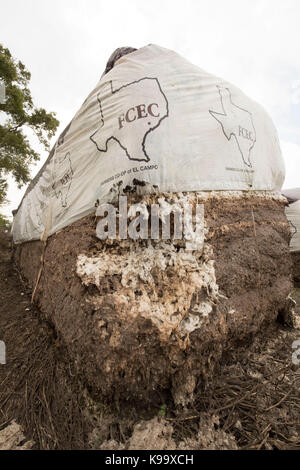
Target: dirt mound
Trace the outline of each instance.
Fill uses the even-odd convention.
[[[2,254],[7,253],[9,249],[9,247],[11,243],[11,239],[10,234],[9,234],[7,229],[1,228],[0,229],[0,254],[2,251]]]
[[[193,193],[185,195],[169,195],[168,202],[186,200],[204,203],[206,240],[202,249],[186,252],[182,247],[182,241],[166,240],[112,240],[102,241],[96,238],[94,216],[87,217],[67,227],[49,238],[45,248],[42,242],[30,242],[16,247],[15,260],[33,290],[40,271],[41,275],[35,295],[36,300],[67,348],[80,374],[84,375],[95,396],[106,400],[158,403],[163,392],[171,390],[176,404],[186,404],[192,401],[197,384],[207,380],[224,351],[233,347],[275,320],[279,312],[285,308],[286,299],[291,289],[291,261],[288,245],[290,233],[284,210],[284,203],[271,197],[263,197],[254,192],[246,195],[231,193],[221,196]],[[146,202],[150,204],[154,200],[149,196]]]
[[[193,438],[186,438],[182,441],[176,443],[173,437],[174,431],[172,424],[165,419],[156,417],[151,420],[138,422],[134,427],[132,435],[125,445],[112,440],[103,442],[100,448],[102,450],[122,450],[126,449],[133,450],[204,450],[237,450],[237,445],[234,436],[226,433],[222,430],[218,429],[219,419],[215,416],[206,416],[202,414],[198,432]]]

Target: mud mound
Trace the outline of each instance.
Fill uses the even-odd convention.
[[[0,450],[28,450],[32,448],[34,443],[31,441],[26,441],[25,437],[20,426],[14,421],[0,430]]]
[[[299,331],[277,325],[257,335],[254,341],[247,343],[228,354],[219,365],[215,378],[203,388],[197,389],[197,396],[193,406],[183,409],[177,409],[170,405],[162,407],[164,416],[150,420],[139,421],[133,426],[129,437],[117,439],[116,434],[112,439],[108,439],[109,433],[98,423],[90,437],[90,445],[94,448],[117,450],[126,449],[160,449],[219,450],[223,449],[276,450],[300,450],[300,420],[299,403],[300,367],[292,362],[293,342],[300,338]]]
[[[45,247],[42,242],[30,242],[16,247],[15,260],[33,289],[41,273],[35,296],[39,306],[51,322],[77,368],[77,372],[84,376],[95,397],[119,402],[128,400],[143,403],[159,403],[162,392],[171,390],[175,403],[184,405],[192,401],[197,384],[204,382],[213,374],[214,367],[224,352],[259,331],[263,326],[274,322],[281,310],[285,309],[286,299],[291,290],[291,260],[288,246],[290,233],[284,210],[284,201],[255,193],[227,193],[220,196],[196,193],[166,196],[169,202],[180,202],[180,197],[192,203],[199,202],[204,203],[206,237],[202,249],[187,252],[182,246],[182,240],[114,240],[100,241],[95,234],[95,217],[87,217],[67,227],[49,238]],[[153,202],[150,196],[146,204]]]
[[[210,412],[218,415],[222,429],[234,435],[240,449],[300,449],[299,402],[300,368],[292,360],[294,342],[300,338],[298,331],[276,325],[256,336],[252,344],[245,344],[243,348],[232,351],[224,358],[219,368],[219,373],[214,380],[203,393],[199,393],[194,408],[202,412],[208,408]]]
[[[293,272],[294,282],[296,287],[300,287],[300,252],[294,252],[290,255],[292,256],[293,264]]]

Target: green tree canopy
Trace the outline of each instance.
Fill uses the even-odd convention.
[[[7,175],[11,173],[19,187],[30,180],[30,164],[39,159],[39,155],[31,146],[25,132],[26,128],[30,128],[35,134],[46,150],[49,150],[49,140],[55,133],[59,123],[53,112],[47,113],[45,109],[36,107],[33,102],[29,86],[31,75],[22,62],[18,61],[12,56],[8,48],[4,48],[0,43],[0,79],[5,88],[6,99],[4,103],[0,103],[0,205],[5,199],[7,188]]]

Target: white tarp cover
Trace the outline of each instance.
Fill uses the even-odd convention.
[[[102,77],[74,117],[66,134],[55,143],[53,156],[44,167],[35,185],[26,195],[14,219],[13,234],[16,243],[40,238],[45,231],[49,235],[94,211],[96,200],[105,201],[112,187],[131,185],[134,179],[155,185],[163,192],[173,192],[203,190],[263,190],[280,191],[284,179],[285,171],[276,131],[271,120],[261,106],[251,100],[233,85],[202,70],[174,52],[154,45],[149,45],[119,59],[113,69]]]
[[[289,222],[291,228],[291,232],[290,251],[293,252],[300,252],[300,200],[297,201],[289,204],[290,205],[286,207],[286,216]]]

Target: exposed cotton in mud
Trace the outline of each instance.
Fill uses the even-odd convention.
[[[132,241],[121,241],[121,246],[129,250],[123,254],[114,254],[110,252],[101,252],[91,257],[80,254],[77,261],[77,273],[85,285],[95,284],[101,290],[101,283],[106,276],[120,275],[122,287],[114,294],[116,302],[126,308],[128,317],[135,317],[139,315],[145,318],[149,318],[158,328],[162,339],[167,340],[173,332],[183,337],[200,327],[211,311],[212,307],[218,296],[218,287],[216,281],[211,248],[207,245],[203,246],[203,251],[187,252],[182,248],[177,251],[176,246],[170,242],[158,242],[155,246],[149,240],[146,248],[138,244],[132,244]],[[169,280],[170,288],[160,292],[153,275],[153,270],[157,269],[165,274],[168,267],[173,273]],[[191,312],[191,301],[195,294],[198,300],[193,306]],[[92,302],[97,303],[97,295],[95,295]]]

